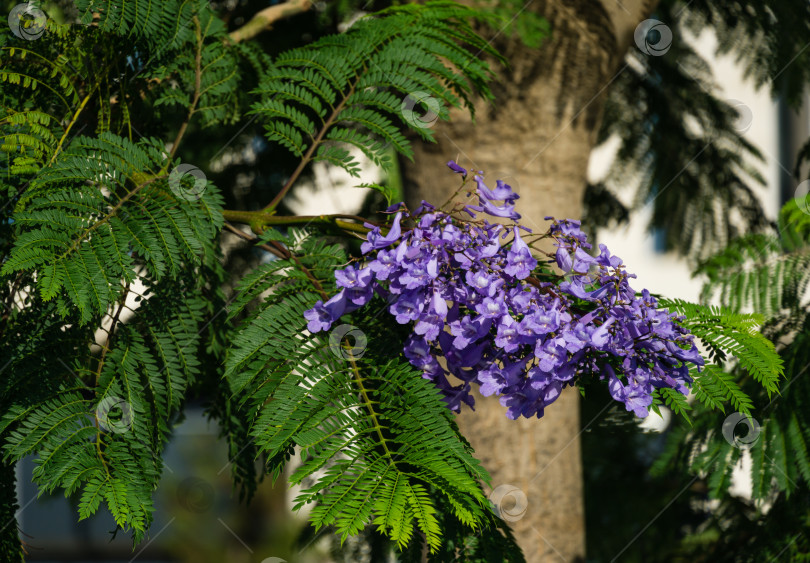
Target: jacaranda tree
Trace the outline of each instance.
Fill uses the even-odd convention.
[[[517,196],[506,183],[450,162],[451,171],[435,170],[435,182],[456,183],[456,197],[409,208],[397,203],[370,216],[283,214],[283,203],[313,162],[320,161],[357,175],[360,166],[349,147],[383,167],[413,151],[403,130],[413,123],[414,93],[429,93],[446,120],[448,107],[471,107],[474,97],[490,98],[491,69],[479,55],[497,56],[470,23],[487,15],[447,1],[393,7],[357,21],[348,31],[270,56],[250,41],[253,27],[232,34],[208,1],[117,2],[77,1],[80,23],[58,23],[32,3],[14,10],[0,42],[2,168],[0,211],[2,342],[0,361],[3,519],[16,514],[14,463],[36,455],[35,481],[42,492],[60,491],[76,500],[80,519],[90,517],[104,504],[136,544],[146,537],[152,517],[152,498],[163,469],[162,454],[189,396],[204,396],[229,445],[234,483],[248,501],[257,485],[255,459],[276,480],[296,450],[302,458],[288,479],[306,484],[295,506],[313,505],[309,517],[316,528],[329,527],[342,539],[372,527],[402,550],[403,560],[467,561],[521,560],[498,502],[490,503],[481,486],[489,479],[454,420],[454,412],[471,404],[470,388],[500,397],[506,418],[541,417],[565,387],[607,386],[613,398],[640,417],[664,404],[685,415],[690,388],[707,407],[746,406],[749,399],[721,367],[731,355],[768,395],[776,391],[783,365],[772,344],[757,331],[761,317],[662,299],[631,287],[624,263],[602,246],[596,256],[577,222],[560,217],[541,233],[519,223]],[[267,139],[299,160],[271,201],[257,201],[253,210],[227,209],[217,186],[177,156],[191,126],[207,129],[234,120],[246,95]],[[237,233],[265,257],[237,280],[222,264],[223,232]],[[1,540],[4,559],[16,559],[24,550],[15,526],[6,526]],[[541,249],[540,239],[557,247],[553,254]],[[427,142],[432,130],[415,128]]]

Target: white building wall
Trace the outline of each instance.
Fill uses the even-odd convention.
[[[748,127],[743,135],[762,152],[765,162],[758,168],[768,183],[760,192],[763,206],[769,218],[775,218],[779,209],[779,179],[782,166],[778,161],[778,108],[767,87],[756,91],[751,81],[744,80],[742,70],[730,56],[719,58],[715,56],[716,38],[712,32],[704,32],[698,37],[692,39],[696,49],[710,64],[718,87],[717,96],[741,102],[746,107],[739,107],[741,118],[741,129]],[[700,281],[691,277],[691,266],[686,260],[673,253],[661,253],[656,251],[653,236],[645,230],[651,217],[649,207],[632,214],[629,225],[611,230],[602,230],[599,234],[599,242],[606,244],[611,251],[624,259],[630,271],[638,275],[634,285],[635,289],[647,288],[654,293],[695,301],[698,297],[701,285]],[[610,165],[614,147],[608,143],[592,154],[589,166],[589,176],[592,181],[598,181],[606,173]],[[747,125],[746,117],[750,117],[750,126]]]

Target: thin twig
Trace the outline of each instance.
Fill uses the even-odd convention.
[[[102,371],[106,355],[110,347],[113,336],[115,331],[115,327],[118,322],[121,313],[124,307],[129,291],[130,283],[128,282],[124,286],[124,291],[118,303],[118,307],[113,316],[107,338],[100,357],[96,373],[95,382],[94,386],[98,387],[98,382]]]
[[[282,189],[262,211],[267,212],[276,208],[279,203],[291,188],[306,166],[311,160],[314,152],[320,144],[327,131],[335,121],[345,105],[348,99],[351,97],[355,90],[357,82],[352,85],[339,104],[330,115],[302,158],[298,165]]]
[[[182,124],[173,143],[169,156],[168,162],[172,161],[176,153],[180,143],[196,110],[201,94],[201,80],[202,66],[201,62],[202,42],[202,33],[200,23],[196,14],[193,18],[195,26],[196,43],[195,66],[195,85],[193,98],[186,118]]]
[[[283,259],[292,260],[309,279],[319,292],[325,302],[329,298],[319,281],[310,270],[303,265],[300,260],[278,241],[268,241],[270,244],[258,244],[257,247],[272,253],[277,256]],[[253,242],[259,238],[247,234],[225,222],[225,228],[244,239]]]
[[[252,242],[254,242],[258,239],[245,233],[228,223],[225,223],[224,226],[228,231],[240,237],[245,240]],[[283,251],[265,244],[256,245],[256,246],[273,254],[280,258],[286,259],[290,256],[286,249]]]
[[[68,124],[53,153],[49,161],[49,165],[53,163],[61,150],[64,143],[67,138],[70,131],[77,121],[80,115],[87,105],[87,104],[97,88],[100,86],[100,79],[87,94],[75,112],[71,120]]]

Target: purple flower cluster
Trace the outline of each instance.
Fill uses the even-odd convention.
[[[413,331],[404,344],[403,355],[442,391],[450,408],[459,411],[461,403],[475,405],[469,390],[474,382],[484,396],[498,395],[510,418],[543,416],[544,408],[556,400],[564,388],[589,375],[608,380],[610,394],[641,418],[647,415],[655,386],[675,389],[686,395],[691,381],[687,364],[703,365],[691,335],[679,324],[676,316],[657,308],[656,299],[645,289],[639,298],[629,285],[622,261],[601,244],[598,257],[585,252],[591,248],[577,220],[553,221],[546,235],[539,236],[518,225],[515,203],[519,196],[500,180],[494,189],[487,188],[480,173],[474,175],[476,203],[460,204],[445,212],[425,202],[411,214],[401,204],[388,210],[396,213],[387,234],[372,226],[362,247],[365,259],[335,273],[339,293],[324,303],[320,301],[305,314],[310,332],[327,331],[338,318],[368,303],[376,293],[389,301],[388,310],[400,324],[412,324]],[[525,239],[530,236],[536,239],[551,237],[557,250],[552,256],[562,275],[540,266]],[[493,224],[479,214],[511,220],[509,224]],[[467,171],[451,161],[448,166],[468,181]],[[402,220],[411,219],[414,227],[403,231]]]

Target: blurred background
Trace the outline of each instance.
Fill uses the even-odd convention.
[[[227,444],[220,440],[216,422],[209,420],[205,396],[189,403],[164,456],[166,469],[156,496],[155,520],[147,540],[134,549],[127,534],[115,534],[112,518],[102,513],[77,524],[76,508],[62,496],[40,495],[31,483],[32,460],[17,465],[19,521],[32,561],[236,562],[313,562],[370,560],[368,545],[351,541],[340,547],[329,533],[316,533],[306,525],[306,510],[294,514],[286,484],[263,482],[250,505],[240,504],[231,484]],[[587,561],[694,561],[703,560],[683,546],[715,545],[724,525],[716,501],[709,498],[705,476],[690,481],[673,474],[651,473],[651,468],[664,449],[672,418],[666,409],[640,423],[611,401],[606,391],[585,396],[580,405],[578,441],[572,447],[581,451]],[[749,48],[718,21],[713,23],[703,2],[662,2],[653,13],[671,33],[672,51],[634,72],[683,90],[680,97],[700,105],[706,92],[737,110],[726,133],[751,143],[735,152],[751,170],[747,177],[762,215],[746,224],[766,225],[776,220],[780,207],[796,195],[798,155],[810,132],[809,99],[803,84],[765,84],[751,70],[749,57],[734,48]],[[639,155],[629,139],[636,134],[623,107],[634,102],[633,83],[615,79],[597,93],[606,108],[598,121],[596,148],[587,155],[587,188],[583,203],[585,215],[597,223],[596,238],[625,260],[638,278],[634,286],[673,298],[698,301],[703,280],[693,277],[696,252],[688,245],[710,248],[708,241],[682,241],[678,225],[661,220],[661,193],[678,201],[681,179],[671,186],[644,167],[627,164]],[[252,208],[247,196],[267,202],[280,187],[296,161],[289,154],[265,143],[261,126],[245,115],[231,125],[188,136],[183,151],[224,193],[229,207]],[[409,180],[397,171],[385,174],[367,163],[359,180],[321,164],[313,166],[307,184],[296,190],[287,211],[300,214],[353,213],[364,215],[384,204],[379,193],[352,187],[361,182],[383,183],[402,199]],[[318,2],[255,39],[271,55],[292,46],[306,44],[324,34],[342,32],[359,16],[382,7],[381,2]],[[570,31],[520,5],[502,1],[497,8],[508,15],[512,26],[504,36],[537,49]],[[767,516],[768,507],[751,501],[750,456],[743,456],[730,488],[729,502],[753,524]],[[232,0],[213,3],[233,30],[273,2]],[[703,153],[671,156],[672,166],[701,182],[712,171]],[[672,69],[699,59],[706,80],[683,82],[657,68],[667,56]],[[223,238],[232,271],[267,258],[237,247],[235,236]],[[516,165],[505,163],[488,178],[505,178],[520,192],[529,184]],[[41,6],[52,18],[73,18],[71,2],[41,2]],[[635,39],[621,58],[633,70],[643,46]],[[639,113],[659,125],[673,115],[657,117],[650,97]],[[778,553],[774,561],[798,560],[790,550]],[[686,130],[695,118],[685,111],[680,117]],[[729,207],[715,210],[734,219],[733,197]],[[554,122],[560,131],[578,124],[564,120]],[[807,64],[806,51],[798,45],[798,64]],[[718,245],[727,241],[729,230],[718,229]],[[708,181],[722,184],[724,170]],[[679,132],[673,129],[670,142],[677,144]],[[17,3],[1,2],[7,12]],[[578,2],[561,2],[575,11]],[[144,129],[150,129],[150,117],[144,116]],[[728,2],[744,11],[746,3]]]

